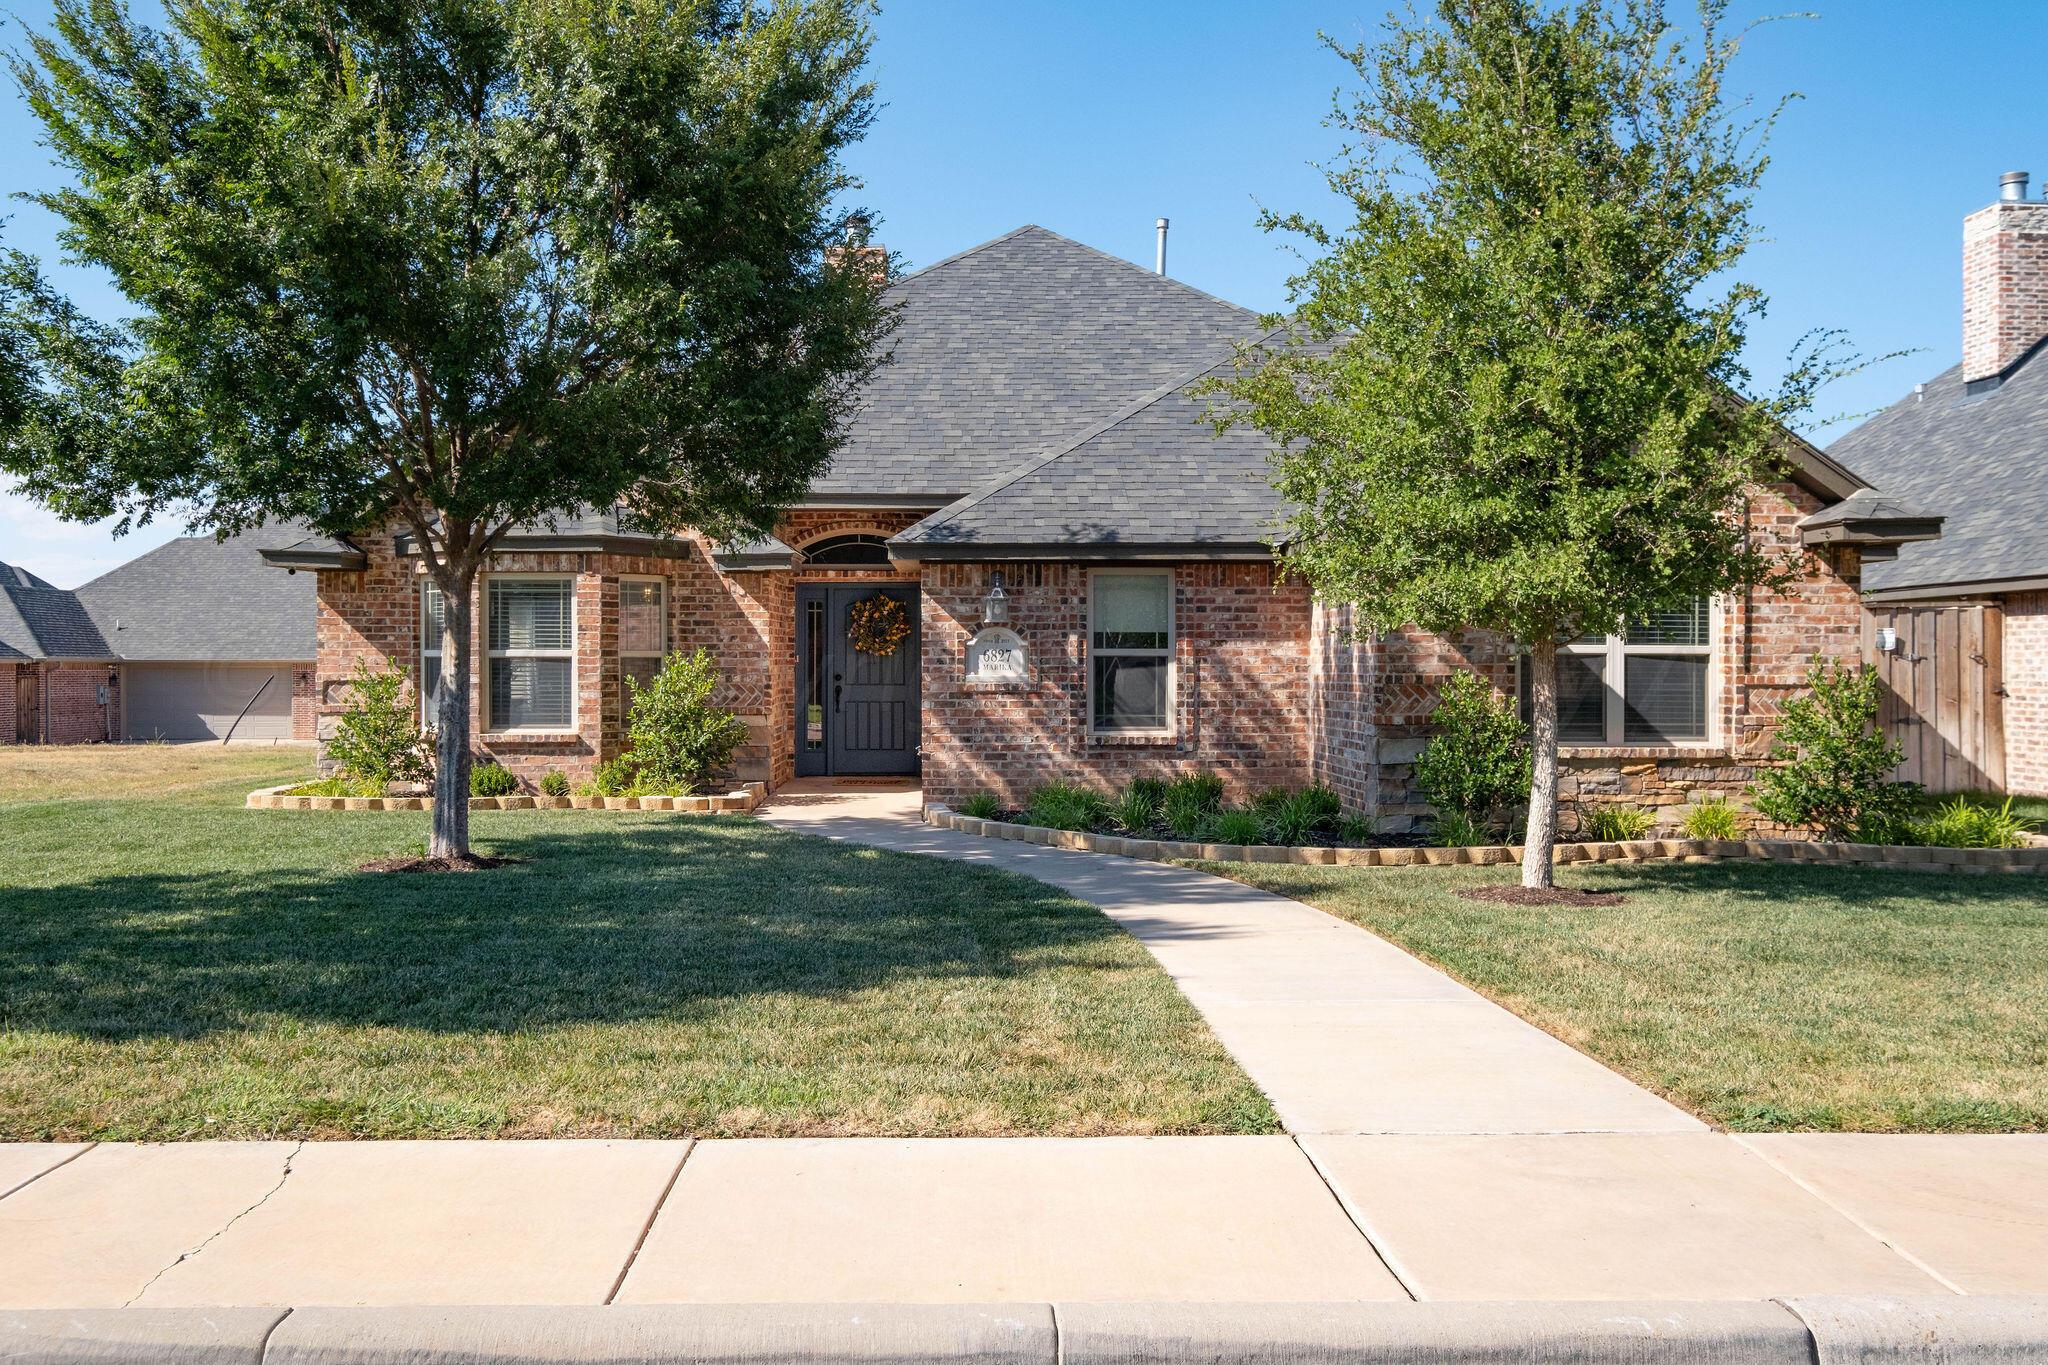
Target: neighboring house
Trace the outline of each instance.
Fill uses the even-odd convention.
[[[1965,218],[1963,229],[1963,359],[1833,444],[1829,452],[1895,493],[1946,515],[1939,542],[1905,547],[1894,561],[1871,567],[1863,584],[1871,612],[1871,658],[1892,689],[1886,721],[1907,748],[1906,775],[1940,789],[1987,788],[2048,795],[2048,202],[2028,200],[2025,172],[2004,176],[1999,201]]]
[[[314,586],[310,575],[291,577],[266,569],[256,545],[279,536],[274,528],[224,541],[197,536],[172,541],[72,591],[58,589],[20,569],[0,568],[0,683],[9,683],[0,706],[0,742],[57,743],[153,739],[264,742],[313,738]]]
[[[1239,796],[1266,785],[1327,781],[1353,810],[1412,817],[1407,775],[1440,682],[1454,668],[1475,667],[1512,691],[1516,651],[1497,639],[1448,641],[1410,631],[1357,639],[1298,582],[1277,574],[1270,543],[1282,518],[1261,436],[1243,428],[1218,438],[1185,390],[1260,330],[1254,313],[1039,228],[1028,226],[895,281],[901,325],[834,465],[764,541],[734,547],[647,532],[612,514],[517,530],[499,546],[476,610],[476,747],[531,783],[551,768],[579,777],[622,747],[627,676],[651,672],[663,651],[709,646],[727,676],[722,697],[753,729],[742,770],[777,786],[799,775],[920,775],[929,799],[951,803],[984,788],[1013,803],[1052,778],[1112,788],[1135,776],[1217,771]],[[1874,501],[1858,478],[1802,445],[1791,479],[1756,491],[1750,516],[1758,534],[1783,547],[1826,538],[1810,579],[1785,594],[1753,592],[1646,623],[1627,639],[1575,645],[1567,671],[1566,736],[1578,796],[1671,804],[1695,789],[1737,791],[1748,777],[1771,716],[1816,651],[1853,656],[1859,643],[1859,560],[1934,527]],[[387,525],[341,541],[312,536],[265,550],[272,564],[319,571],[319,710],[330,723],[358,659],[400,658],[431,686],[438,675],[438,605],[405,533]],[[854,646],[853,609],[883,596],[901,605],[912,633],[884,654]]]

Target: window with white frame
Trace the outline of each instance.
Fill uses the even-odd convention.
[[[417,678],[422,727],[433,728],[435,724],[442,670],[445,617],[445,599],[438,586],[429,580],[420,579],[420,666]]]
[[[1560,744],[1587,746],[1653,746],[1704,742],[1710,737],[1712,642],[1710,602],[1705,599],[1630,622],[1623,634],[1582,638],[1560,648],[1558,655],[1558,722]],[[1529,708],[1528,670],[1523,670],[1521,687],[1524,716]]]
[[[568,577],[492,576],[486,582],[487,622],[488,727],[495,731],[526,730],[566,731],[574,728],[574,580]]]
[[[1172,582],[1170,572],[1096,571],[1090,578],[1089,633],[1091,728],[1098,734],[1168,732],[1172,693]]]
[[[619,653],[621,657],[623,705],[629,712],[633,699],[633,689],[625,680],[630,679],[643,688],[649,685],[660,670],[667,646],[664,580],[657,578],[624,578],[620,583]]]

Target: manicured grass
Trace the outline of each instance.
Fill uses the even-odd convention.
[[[235,808],[250,782],[243,771],[202,798],[18,803],[0,811],[0,1139],[633,1135],[1246,1133],[1278,1129],[1268,1105],[1142,948],[1093,908],[1028,879],[785,834],[750,819],[579,812],[479,814],[481,850],[531,860],[489,872],[430,876],[356,873],[359,863],[422,848],[423,815],[252,811]]]
[[[1510,868],[1369,869],[1209,864],[1206,868],[1315,905],[1384,935],[1593,1056],[1709,1120],[1741,1131],[2048,1131],[2048,879],[2028,876],[1951,877],[1870,869],[1732,863],[1561,868],[1563,886],[1627,892],[1628,903],[1611,908],[1519,907],[1462,900],[1458,889],[1512,880]]]
[[[312,777],[314,758],[312,746],[298,746],[140,743],[113,745],[44,746],[0,746],[0,805],[58,799],[145,795],[164,796],[196,791],[242,792]]]

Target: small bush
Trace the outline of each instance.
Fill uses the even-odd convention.
[[[1132,793],[1141,793],[1156,806],[1163,805],[1168,787],[1166,782],[1156,777],[1140,777],[1132,780],[1127,790]]]
[[[1316,812],[1318,819],[1327,825],[1335,822],[1341,814],[1341,802],[1336,793],[1327,787],[1313,783],[1299,792],[1297,797]]]
[[[538,788],[541,794],[551,797],[564,797],[571,794],[571,785],[566,775],[558,770],[549,770],[539,779]]]
[[[1259,845],[1266,842],[1264,823],[1256,811],[1232,809],[1216,813],[1209,826],[1208,837],[1210,842],[1233,845]]]
[[[1272,786],[1263,789],[1254,796],[1249,808],[1263,816],[1269,817],[1287,802],[1291,794],[1285,787]]]
[[[1354,814],[1340,816],[1336,825],[1337,838],[1346,845],[1370,845],[1377,836],[1376,821],[1369,817]]]
[[[1740,831],[1740,815],[1736,808],[1724,798],[1715,799],[1687,806],[1680,826],[1687,837],[1702,840],[1724,840],[1736,838]]]
[[[1431,837],[1436,845],[1442,847],[1475,847],[1493,844],[1496,840],[1484,825],[1468,816],[1456,811],[1438,813],[1431,822]]]
[[[732,711],[712,705],[711,698],[721,678],[711,652],[701,648],[688,655],[670,654],[653,680],[644,687],[632,678],[627,679],[632,696],[628,735],[641,784],[662,794],[687,794],[716,773],[728,768],[737,749],[749,739],[749,731]]]
[[[327,757],[337,764],[345,777],[361,783],[376,782],[380,795],[386,782],[430,782],[433,778],[432,746],[419,727],[416,710],[406,694],[407,677],[391,659],[389,669],[375,667],[369,660],[358,660],[351,675],[349,699],[326,746]]]
[[[1327,825],[1334,813],[1326,809],[1317,789],[1312,788],[1289,794],[1276,806],[1264,813],[1273,842],[1288,845],[1306,844]]]
[[[1151,790],[1134,781],[1121,797],[1110,805],[1109,816],[1119,827],[1130,833],[1143,834],[1150,831],[1160,815],[1161,799]]]
[[[1933,815],[1917,822],[1911,830],[1916,842],[1936,847],[2005,849],[2028,846],[2025,835],[2033,831],[2035,823],[2013,813],[2011,797],[1997,808],[1974,803],[1958,795],[1953,801],[1939,807]]]
[[[499,797],[514,794],[519,790],[518,780],[511,772],[494,761],[472,766],[470,774],[470,795],[480,797]]]
[[[1059,830],[1082,831],[1091,829],[1104,818],[1106,803],[1098,794],[1078,786],[1062,782],[1051,782],[1032,791],[1024,811],[1024,823]]]
[[[1527,798],[1533,766],[1525,726],[1514,703],[1476,674],[1460,671],[1446,681],[1430,720],[1436,731],[1416,760],[1413,777],[1418,790],[1439,812],[1460,814],[1480,823]]]
[[[1224,788],[1223,778],[1211,773],[1184,775],[1167,786],[1164,800],[1171,801],[1177,797],[1206,812],[1214,812],[1220,809]]]
[[[1650,811],[1630,805],[1601,805],[1582,811],[1580,829],[1583,839],[1593,842],[1627,842],[1641,839],[1652,829],[1654,818]]]
[[[595,770],[592,778],[581,787],[581,794],[591,796],[624,796],[637,794],[636,789],[639,783],[639,766],[635,755],[629,752],[600,763]]]
[[[1167,790],[1161,809],[1161,818],[1177,840],[1199,840],[1209,822],[1213,810],[1199,794],[1182,788],[1176,784]]]
[[[999,817],[1001,810],[1000,802],[993,792],[983,790],[972,794],[961,802],[960,813],[970,818],[986,820]]]
[[[1816,659],[1808,670],[1807,693],[1784,704],[1768,759],[1777,766],[1759,774],[1752,789],[1758,810],[1785,825],[1816,828],[1824,839],[1878,838],[1895,830],[1909,812],[1918,786],[1889,777],[1903,759],[1903,750],[1876,730],[1881,685],[1875,672]]]

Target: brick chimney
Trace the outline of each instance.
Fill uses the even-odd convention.
[[[826,265],[836,268],[845,263],[866,270],[877,283],[886,283],[888,272],[888,253],[885,247],[870,242],[871,221],[863,214],[855,214],[848,217],[844,245],[825,248],[824,255]]]
[[[2001,176],[1999,201],[1965,218],[1963,236],[1963,378],[1967,387],[1992,388],[2014,361],[2048,333],[2048,202],[2027,199],[2028,173],[2018,170]]]

